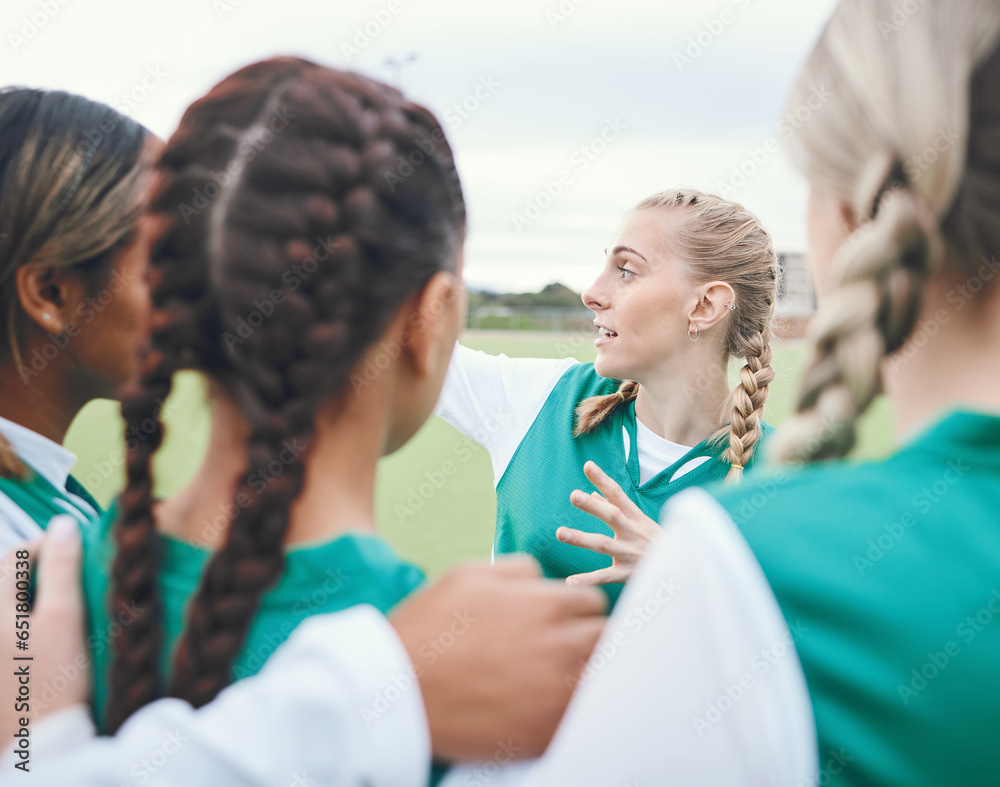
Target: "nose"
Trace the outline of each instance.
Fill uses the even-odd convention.
[[[602,273],[581,295],[581,300],[586,307],[594,311],[599,311],[606,308],[608,300],[603,285],[604,274]]]

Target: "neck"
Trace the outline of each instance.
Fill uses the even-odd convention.
[[[291,508],[286,544],[330,539],[346,531],[375,529],[374,490],[376,469],[385,430],[385,423],[375,423],[378,407],[360,407],[353,396],[332,415],[324,411],[317,416],[314,439],[310,450],[291,461],[305,461],[304,486]],[[203,464],[189,484],[180,492],[158,506],[156,514],[158,529],[173,536],[215,549],[224,544],[240,481],[247,472],[246,453],[248,426],[236,404],[225,393],[213,396],[211,435]]]
[[[730,394],[726,367],[706,356],[696,362],[672,365],[671,369],[642,378],[636,400],[636,417],[642,424],[661,437],[681,445],[694,446],[711,436],[720,426],[720,415]]]
[[[1000,288],[984,288],[975,296],[965,287],[933,282],[926,285],[924,301],[914,329],[907,343],[883,363],[885,390],[892,402],[895,415],[897,436],[904,440],[947,411],[961,407],[1000,414],[1000,365],[991,362],[1000,352]]]
[[[23,381],[13,363],[5,362],[0,367],[0,416],[36,432],[57,443],[62,444],[71,423],[86,402],[75,400],[71,387],[46,370],[29,377],[28,385]]]

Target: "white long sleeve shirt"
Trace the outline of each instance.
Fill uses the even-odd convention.
[[[440,398],[433,412],[485,448],[491,456],[494,472],[494,487],[498,484],[517,449],[563,374],[578,362],[573,359],[510,358],[505,355],[492,355],[457,344]],[[645,483],[686,454],[692,448],[660,437],[636,419],[636,439],[641,483]],[[678,478],[706,461],[709,457],[698,457],[678,468],[673,477]],[[629,433],[623,427],[622,436],[626,462],[632,449]]]
[[[425,784],[430,767],[430,744],[422,698],[416,680],[405,682],[406,690],[386,692],[412,669],[407,654],[386,619],[371,606],[363,605],[335,614],[316,616],[302,623],[256,675],[228,687],[212,702],[198,710],[177,699],[162,699],[138,711],[114,737],[97,738],[86,707],[76,706],[44,719],[32,728],[29,774],[13,769],[19,760],[9,749],[0,762],[0,784],[46,787],[114,787],[134,784],[155,787],[294,787],[323,786],[418,787]],[[379,697],[388,698],[375,714],[367,713]]]
[[[815,729],[805,681],[793,647],[795,636],[786,624],[755,557],[724,510],[704,490],[691,489],[673,498],[664,510],[664,531],[623,593],[547,754],[536,762],[505,765],[509,753],[499,744],[496,760],[452,769],[447,785],[682,785],[814,785],[818,771]],[[299,626],[257,675],[228,687],[214,702],[197,711],[179,700],[163,699],[137,712],[114,738],[97,738],[85,707],[76,707],[42,720],[32,728],[31,773],[12,776],[17,759],[10,749],[0,761],[0,783],[92,787],[128,784],[219,787],[287,785],[357,786],[423,784],[429,769],[430,745],[422,698],[408,658],[389,623],[372,608],[360,607],[339,613],[315,616]]]
[[[71,471],[77,460],[75,455],[62,446],[35,432],[7,419],[0,418],[0,433],[5,437],[19,457],[75,504],[76,511],[67,506],[67,513],[78,519],[83,515],[94,519],[98,514],[86,500],[67,491],[66,484]],[[15,546],[42,536],[42,529],[5,494],[0,490],[0,556]]]

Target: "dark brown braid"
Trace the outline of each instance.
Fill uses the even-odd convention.
[[[153,298],[157,321],[149,374],[127,409],[130,423],[145,416],[164,388],[161,376],[183,366],[204,371],[237,400],[251,428],[245,475],[236,494],[249,496],[256,504],[239,508],[222,549],[211,559],[190,609],[167,692],[201,707],[226,686],[263,593],[280,578],[290,507],[303,486],[303,452],[310,446],[317,407],[344,389],[353,368],[405,300],[439,271],[454,268],[464,232],[465,208],[451,151],[434,116],[383,84],[297,59],[283,58],[252,65],[230,76],[188,110],[159,163],[163,178],[153,208],[165,223],[152,260],[163,276]],[[112,729],[159,692],[162,625],[156,582],[155,535],[149,514],[149,460],[155,445],[131,469],[118,536],[121,549],[115,564],[116,600],[140,598],[140,617],[117,642],[107,720]],[[253,473],[270,468],[265,490],[251,486]]]

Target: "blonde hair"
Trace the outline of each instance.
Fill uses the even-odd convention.
[[[736,310],[731,312],[725,346],[726,355],[745,358],[746,362],[740,372],[740,381],[731,393],[717,433],[711,437],[713,442],[729,442],[722,459],[731,465],[726,481],[739,481],[761,434],[763,410],[775,372],[772,367],[771,322],[775,308],[778,268],[772,240],[757,218],[739,204],[694,190],[677,190],[659,193],[641,201],[632,211],[652,209],[678,211],[683,217],[666,243],[674,257],[683,263],[689,276],[698,284],[719,280],[727,282],[735,292]],[[640,384],[625,379],[615,394],[588,398],[578,405],[575,435],[591,432],[619,406],[636,398]]]
[[[912,330],[922,303],[923,287],[929,275],[947,260],[961,277],[971,275],[980,258],[1000,247],[1000,6],[995,0],[927,0],[902,19],[898,7],[889,0],[843,0],[837,7],[801,74],[789,100],[789,108],[804,106],[810,93],[821,87],[829,102],[790,139],[790,154],[815,188],[849,206],[858,226],[832,260],[832,288],[811,325],[812,356],[801,381],[796,415],[784,425],[774,453],[784,461],[805,461],[845,455],[854,445],[856,421],[881,389],[882,360],[901,347]]]
[[[106,106],[72,94],[23,88],[0,89],[0,309],[6,318],[0,322],[0,357],[8,357],[26,385],[28,380],[21,352],[19,329],[23,314],[17,288],[17,270],[25,265],[52,270],[74,266],[84,275],[104,276],[115,254],[130,242],[143,210],[146,168],[140,165],[140,151],[148,133],[141,125]],[[24,478],[27,469],[7,442],[0,434],[0,476]]]

